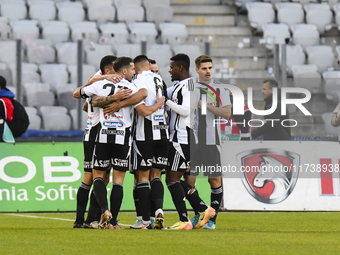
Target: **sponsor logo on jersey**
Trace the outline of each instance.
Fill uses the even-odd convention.
[[[154,124],[153,129],[158,130],[162,130],[160,129],[164,130],[162,129],[168,129],[168,125],[155,125]]]
[[[154,118],[155,121],[163,121],[164,120],[163,115],[155,115]]]
[[[123,123],[119,122],[105,122],[102,124],[106,127],[114,127],[115,128],[124,126],[123,125]]]
[[[113,135],[120,135],[124,136],[125,135],[125,131],[123,130],[117,130],[103,129],[102,132],[102,134]]]
[[[118,115],[114,114],[110,115],[106,113],[105,115],[104,113],[104,118],[107,119],[115,117],[119,119],[122,119],[124,117],[122,115]]]

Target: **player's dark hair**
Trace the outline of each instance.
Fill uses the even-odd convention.
[[[116,72],[120,72],[122,68],[127,68],[133,60],[129,57],[119,57],[119,59],[118,57],[114,63],[114,69]]]
[[[198,70],[201,64],[202,63],[213,62],[211,58],[209,56],[205,55],[200,55],[202,56],[197,57],[195,61],[195,62],[196,67]]]
[[[267,79],[263,81],[263,85],[265,83],[269,83],[269,84],[271,88],[276,87],[278,87],[278,82],[276,80],[272,79]]]
[[[157,63],[156,62],[156,61],[152,59],[149,59],[149,61],[152,65]]]
[[[105,68],[108,66],[112,66],[113,68],[113,64],[114,62],[117,58],[116,56],[110,55],[106,55],[108,56],[104,56],[101,60],[100,64],[100,68],[103,75],[105,72]]]
[[[149,62],[149,60],[147,56],[145,55],[139,55],[135,57],[133,61],[134,63],[135,64],[146,61]]]
[[[2,88],[6,88],[6,83],[7,83],[5,78],[2,76],[0,76],[0,87]]]
[[[182,53],[178,54],[174,56],[169,60],[171,60],[177,63],[177,65],[183,66],[183,68],[187,71],[189,71],[190,63],[190,58],[185,54]]]

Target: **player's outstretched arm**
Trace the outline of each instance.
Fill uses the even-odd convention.
[[[89,85],[97,81],[105,79],[113,82],[114,83],[118,83],[122,78],[122,76],[117,74],[107,74],[103,75],[99,75],[91,76],[88,80],[86,84]]]
[[[83,86],[79,87],[74,91],[73,96],[75,98],[81,98],[81,93],[80,93],[82,88],[90,85],[97,81],[101,80],[106,79],[113,82],[114,83],[118,83],[122,78],[120,75],[116,74],[107,74],[105,75],[99,75],[91,76],[88,80]]]
[[[185,117],[189,116],[190,114],[190,107],[188,106],[183,105],[179,105],[174,102],[170,100],[167,100],[166,103],[167,106],[172,110]]]
[[[164,105],[165,97],[163,96],[161,97],[160,98],[158,94],[157,95],[156,103],[154,105],[150,106],[146,106],[144,103],[137,106],[136,109],[143,117],[147,116],[151,114]]]
[[[92,104],[93,107],[104,107],[109,104],[116,101],[122,100],[130,96],[133,90],[129,89],[120,88],[114,95],[106,96],[97,96],[93,97]]]
[[[104,109],[104,113],[107,114],[113,114],[113,113],[118,111],[121,108],[127,106],[136,104],[140,102],[145,99],[148,95],[148,93],[147,89],[143,88],[141,88],[134,94],[130,97],[126,99],[121,101],[117,101],[113,102],[105,107]]]
[[[231,105],[226,105],[222,107],[216,107],[211,105],[207,105],[207,110],[213,113],[218,116],[220,116],[224,118],[229,119],[231,115]]]
[[[207,104],[207,110],[215,114],[215,115],[220,116],[224,118],[229,119],[231,115],[231,105],[225,105],[222,107],[218,107]],[[198,104],[199,107],[201,107],[201,99]]]

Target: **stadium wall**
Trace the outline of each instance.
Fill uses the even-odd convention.
[[[299,142],[289,141],[285,142],[255,141],[248,142],[242,141],[224,142],[222,146],[222,164],[224,193],[223,208],[230,210],[237,210],[304,211],[308,210],[325,211],[340,211],[340,177],[339,172],[340,158],[339,143],[314,141]],[[76,193],[83,176],[82,166],[83,156],[82,142],[61,142],[59,143],[20,143],[12,144],[0,143],[0,212],[65,211],[74,211],[76,206]],[[124,184],[124,198],[121,210],[134,210],[132,195],[133,176],[127,172]],[[210,203],[210,188],[206,178],[198,178],[196,185],[204,201]],[[164,209],[174,209],[171,197],[166,187]],[[109,192],[113,184],[109,184],[108,188]]]
[[[83,144],[80,142],[48,142],[44,143],[20,143],[12,144],[0,143],[0,212],[38,212],[75,211],[76,207],[76,193],[83,177]],[[121,210],[134,210],[134,205],[132,193],[133,181],[133,175],[127,172],[124,182],[124,197]],[[206,179],[199,179],[197,184],[202,196],[205,201],[210,201],[210,188]],[[175,210],[170,194],[165,185],[165,192],[164,209]],[[112,186],[112,182],[108,186],[108,197]]]
[[[234,166],[234,171],[225,169],[223,182],[224,190],[224,204],[228,210],[249,210],[290,211],[340,211],[340,180],[339,176],[340,154],[340,147],[339,142],[320,142],[308,141],[304,142],[280,141],[266,141],[266,142],[254,141],[246,143],[242,142],[233,142],[232,150],[225,141],[222,148],[223,154],[224,166]]]

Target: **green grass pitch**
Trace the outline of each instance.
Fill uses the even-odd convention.
[[[210,254],[298,254],[340,254],[340,214],[335,212],[228,212],[218,214],[216,230],[185,230],[179,231],[157,230],[128,230],[128,225],[134,223],[135,213],[120,213],[118,217],[126,230],[108,230],[72,229],[75,213],[42,213],[0,214],[0,254],[121,254]],[[165,225],[170,226],[178,220],[178,214],[170,212],[165,212]]]

